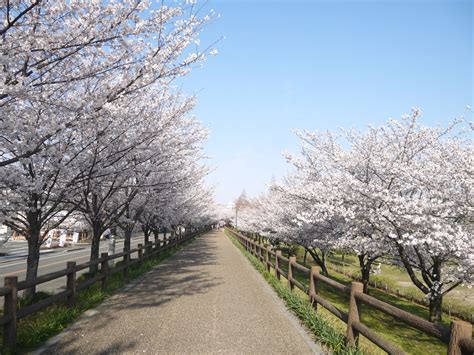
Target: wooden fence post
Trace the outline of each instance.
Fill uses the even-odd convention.
[[[296,261],[296,257],[292,256],[294,257],[289,257],[288,264],[288,283],[287,283],[290,290],[293,290],[294,286],[293,281],[292,283],[293,273],[293,265]]]
[[[309,288],[309,292],[310,300],[316,312],[317,308],[317,302],[316,300],[312,298],[312,295],[318,293],[318,289],[317,285],[318,281],[316,278],[320,271],[318,266],[312,266],[311,268],[310,277]]]
[[[138,244],[138,259],[139,259],[138,263],[140,267],[142,266],[143,262],[143,246],[142,244]]]
[[[102,262],[101,263],[101,270],[100,270],[102,275],[101,286],[101,290],[103,291],[106,289],[107,285],[107,277],[109,265],[108,264],[108,253],[101,253]]]
[[[363,284],[359,282],[351,282],[351,288],[349,304],[349,309],[347,327],[347,331],[346,335],[348,344],[352,346],[358,346],[359,332],[355,330],[352,326],[352,322],[360,322],[360,302],[356,300],[355,294],[358,292],[363,293]]]
[[[270,246],[268,245],[266,245],[265,252],[265,259],[266,269],[269,273],[271,271],[270,260]]]
[[[10,321],[4,324],[3,331],[3,345],[10,349],[14,349],[16,345],[17,321],[17,312],[18,290],[17,284],[18,284],[18,276],[8,276],[4,278],[4,286],[9,288],[11,291],[10,293],[4,296],[4,316],[10,316]]]
[[[281,256],[281,250],[277,250],[276,252],[275,265],[276,276],[279,281],[281,277],[280,272],[280,267],[279,256]]]
[[[161,240],[160,239],[157,245],[157,248],[156,253],[158,257],[163,247],[163,241]]]
[[[152,253],[152,242],[147,242],[146,245],[146,254],[149,255]]]
[[[448,349],[448,355],[463,355],[468,353],[463,351],[460,344],[461,339],[472,339],[472,324],[467,322],[458,320],[454,320],[451,324],[450,335],[450,339]]]
[[[76,283],[76,262],[74,261],[69,261],[71,262],[67,262],[67,269],[70,269],[70,271],[67,275],[67,283],[66,287],[69,292],[70,290],[70,293],[67,298],[67,307],[70,308],[74,307],[75,303]]]

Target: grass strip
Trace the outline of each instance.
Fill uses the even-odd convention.
[[[340,332],[335,329],[324,319],[319,316],[314,310],[310,302],[302,298],[297,294],[291,291],[286,287],[272,274],[266,270],[263,264],[252,255],[225,229],[225,233],[233,243],[247,258],[251,263],[262,275],[265,279],[272,287],[280,298],[283,299],[288,309],[299,318],[302,323],[307,327],[318,341],[327,347],[331,349],[334,354],[344,354],[349,355],[362,354],[362,351],[358,348],[347,346],[345,342],[345,338]]]
[[[95,306],[122,288],[127,285],[121,272],[113,275],[108,278],[108,284],[106,290],[102,290],[98,283],[76,293],[76,305],[72,308],[67,308],[65,302],[59,303],[37,313],[31,315],[19,320],[17,324],[17,346],[14,351],[6,348],[0,345],[0,354],[22,354],[34,350],[40,346],[51,337],[59,333],[69,326],[82,314],[89,309]],[[142,266],[134,265],[129,268],[129,280],[131,281],[141,276],[150,271],[164,260],[175,254],[186,246],[194,241],[198,236],[197,236],[173,248],[160,252],[159,255],[143,261]],[[85,274],[78,279],[79,282],[95,275]],[[45,298],[49,296],[47,293],[41,292],[38,298]],[[0,339],[3,339],[3,328],[0,327]]]

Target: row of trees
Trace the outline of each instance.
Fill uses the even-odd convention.
[[[297,132],[301,145],[301,154],[287,156],[287,160],[294,166],[294,172],[281,184],[272,184],[268,192],[251,200],[247,207],[239,212],[238,227],[242,230],[263,235],[273,240],[297,244],[303,247],[327,275],[326,258],[331,251],[353,252],[358,258],[365,292],[367,292],[371,266],[378,260],[383,258],[404,268],[415,286],[423,292],[429,300],[430,321],[441,321],[443,296],[460,284],[471,285],[474,281],[474,240],[473,236],[474,172],[472,133],[473,126],[461,121],[456,121],[446,128],[425,127],[419,123],[420,111],[415,109],[400,120],[391,120],[381,127],[370,127],[364,131],[351,130],[338,133]]]
[[[202,16],[191,6],[167,6],[163,3],[156,9],[150,8],[150,2],[141,0],[105,1],[15,0],[1,3],[0,53],[0,221],[26,237],[28,242],[27,281],[37,276],[40,248],[50,230],[56,228],[68,218],[75,216],[88,222],[92,232],[91,260],[99,258],[99,238],[107,228],[120,227],[125,237],[125,248],[129,250],[132,231],[138,226],[142,228],[147,242],[152,232],[157,236],[159,228],[181,225],[197,227],[210,223],[212,195],[203,182],[208,170],[203,163],[202,145],[208,133],[190,113],[195,103],[194,97],[187,97],[174,88],[174,81],[204,61],[211,48],[200,50],[198,35],[214,14]],[[27,298],[35,294],[34,288],[26,291]]]

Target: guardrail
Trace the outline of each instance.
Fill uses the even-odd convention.
[[[139,244],[137,248],[111,255],[107,253],[101,253],[101,257],[95,260],[77,265],[75,261],[67,262],[65,269],[40,276],[33,280],[18,282],[18,276],[7,276],[4,280],[4,287],[0,287],[0,297],[4,296],[4,312],[0,319],[0,324],[3,328],[3,345],[8,348],[12,349],[16,346],[17,326],[17,320],[42,310],[52,305],[65,300],[67,307],[72,308],[75,304],[75,298],[76,292],[92,285],[100,281],[103,291],[107,286],[108,277],[118,272],[123,272],[124,280],[128,280],[130,267],[136,264],[141,265],[145,259],[155,256],[164,251],[172,248],[204,232],[203,230],[154,242],[150,242],[145,245]],[[36,303],[19,308],[18,305],[18,292],[25,289],[56,279],[66,277],[66,290],[62,291]],[[86,269],[94,265],[100,265],[99,273],[95,276],[80,283],[76,283],[76,273],[81,270]],[[123,257],[123,263],[118,266],[110,268],[107,261]],[[137,259],[131,259],[132,254],[137,253]]]
[[[264,264],[268,272],[273,268],[278,279],[283,275],[287,280],[289,289],[297,287],[308,295],[316,312],[318,303],[347,324],[346,333],[347,344],[358,346],[359,333],[364,336],[389,354],[404,354],[404,351],[391,342],[385,339],[361,322],[361,303],[365,304],[396,318],[409,326],[436,337],[448,345],[447,355],[465,355],[474,353],[474,341],[472,337],[472,323],[456,320],[451,323],[450,329],[435,324],[363,293],[363,284],[358,282],[352,282],[349,287],[320,274],[319,267],[314,266],[310,269],[296,262],[296,257],[287,258],[281,255],[281,251],[272,251],[269,246],[242,235],[231,229],[227,230],[253,255]],[[344,312],[319,295],[318,290],[319,283],[324,283],[349,296],[349,313]],[[293,277],[295,268],[309,277],[309,288]],[[281,268],[284,262],[287,267],[287,272]]]

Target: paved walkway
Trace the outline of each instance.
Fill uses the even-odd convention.
[[[261,276],[222,232],[212,232],[200,238],[174,256],[166,260],[137,283],[113,296],[80,320],[69,329],[52,340],[47,347],[40,349],[44,353],[104,354],[109,353],[263,353],[299,353],[303,354],[316,353],[321,350],[303,330]]]

